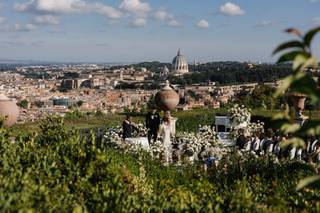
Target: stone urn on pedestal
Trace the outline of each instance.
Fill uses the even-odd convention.
[[[19,114],[19,109],[15,102],[10,99],[4,95],[2,94],[0,94],[0,115],[3,119],[4,117],[3,126],[8,127],[9,127],[15,124],[18,118]]]
[[[172,117],[171,116],[170,111],[175,109],[179,103],[180,98],[176,91],[171,88],[169,82],[170,81],[166,81],[166,85],[157,93],[155,97],[155,101],[157,105],[157,107],[165,112],[165,117],[168,118],[169,118],[171,125],[172,133],[175,134],[175,129],[177,119]]]
[[[288,99],[289,99],[293,106],[295,110],[297,124],[298,123],[302,125],[307,118],[308,120],[308,117],[303,115],[302,113],[305,107],[305,103],[307,96],[304,94],[297,92],[291,92],[287,94]]]

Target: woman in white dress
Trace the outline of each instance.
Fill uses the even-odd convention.
[[[164,150],[164,154],[165,162],[168,163],[170,162],[171,158],[172,149],[171,138],[174,133],[172,127],[170,120],[170,117],[165,117],[164,116],[163,121],[159,128],[159,135],[161,135],[163,139]]]

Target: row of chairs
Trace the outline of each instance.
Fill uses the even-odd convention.
[[[259,155],[262,154],[273,154],[279,158],[284,157],[291,159],[308,160],[310,159],[318,163],[320,163],[320,144],[319,140],[315,139],[311,141],[310,140],[308,141],[305,149],[294,147],[281,147],[281,141],[279,138],[275,140],[271,139],[272,138],[267,138],[260,140],[260,139],[256,137],[252,137],[252,138],[248,140],[246,144],[244,145],[243,149],[247,151],[252,151]]]

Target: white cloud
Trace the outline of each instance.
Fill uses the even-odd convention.
[[[173,15],[169,14],[165,9],[160,9],[153,14],[155,15],[153,15],[156,20],[160,21],[164,21],[169,19],[173,20],[171,19],[174,19]]]
[[[16,40],[12,40],[8,41],[3,41],[2,44],[3,46],[8,47],[16,47],[27,46],[38,47],[44,44],[44,42],[39,40],[37,41],[32,41]]]
[[[265,20],[253,26],[256,28],[262,28],[271,26],[275,23],[269,20]]]
[[[168,23],[168,26],[173,27],[180,27],[181,25],[181,23],[174,19],[172,21],[171,19]]]
[[[114,19],[117,19],[122,17],[122,13],[118,10],[110,6],[104,5],[105,4],[96,3],[95,6],[96,7],[92,10],[100,14],[101,15]]]
[[[145,18],[137,18],[128,24],[130,25],[128,26],[136,28],[139,27],[144,27],[146,25],[147,21]]]
[[[109,18],[119,18],[123,15],[120,11],[110,6],[97,2],[89,2],[82,0],[30,0],[23,3],[14,3],[14,9],[19,12],[26,12],[36,14],[60,14],[81,13],[97,13],[105,16]]]
[[[167,12],[164,8],[160,8],[160,9],[156,11],[153,15],[153,18],[158,21],[164,21],[166,22],[168,26],[175,27],[180,27],[181,25],[181,23],[177,21],[175,17],[171,14]]]
[[[312,19],[311,22],[313,25],[320,25],[320,17],[316,17]]]
[[[0,17],[0,24],[4,24],[7,20],[7,18],[5,17]]]
[[[196,26],[199,28],[205,29],[210,27],[208,26],[210,26],[208,21],[203,19],[199,21]]]
[[[143,2],[139,0],[122,0],[121,4],[119,5],[119,9],[123,10],[123,11],[131,13],[139,17],[144,17],[152,10],[150,5],[147,3]]]
[[[220,12],[226,15],[233,16],[242,15],[246,14],[244,13],[246,12],[237,5],[230,2],[229,2],[225,3],[226,4],[220,6]]]
[[[37,24],[45,24],[56,25],[60,23],[60,21],[59,17],[51,15],[43,15],[41,16],[36,16],[33,20],[34,23]]]
[[[33,31],[37,29],[37,26],[33,24],[28,24],[24,25],[18,24],[14,24],[14,29],[12,30],[17,31],[24,31],[28,32],[29,31]]]

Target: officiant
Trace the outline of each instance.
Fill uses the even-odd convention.
[[[139,130],[136,126],[132,121],[131,116],[128,114],[127,114],[125,119],[122,124],[123,128],[123,133],[122,137],[124,141],[125,140],[128,138],[132,138],[132,134],[134,130],[135,131],[139,132]]]

